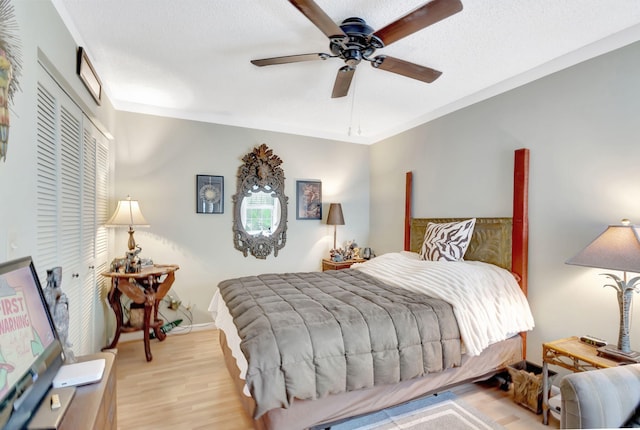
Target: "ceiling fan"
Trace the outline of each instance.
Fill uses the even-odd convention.
[[[341,58],[347,64],[338,70],[332,94],[332,99],[347,96],[357,65],[363,60],[370,62],[373,67],[429,83],[438,78],[443,73],[434,69],[382,54],[372,58],[375,51],[391,44],[411,34],[446,18],[462,10],[463,6],[460,0],[433,0],[419,7],[375,32],[362,18],[354,17],[346,18],[339,27],[313,0],[288,0],[329,38],[331,54],[317,53],[294,55],[252,60],[251,63],[257,66],[264,66],[334,58]]]

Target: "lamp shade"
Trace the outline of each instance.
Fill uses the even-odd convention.
[[[638,227],[630,224],[624,220],[622,225],[610,225],[607,229],[575,256],[566,262],[568,264],[622,271],[640,273],[640,240]]]
[[[344,225],[345,223],[342,210],[340,203],[331,203],[330,205],[326,223],[329,225]]]
[[[122,200],[118,201],[116,209],[112,216],[105,224],[106,227],[135,226],[142,227],[149,227],[149,226],[141,211],[137,200],[131,200],[128,196],[127,200]]]

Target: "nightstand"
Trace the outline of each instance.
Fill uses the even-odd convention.
[[[548,399],[549,390],[548,365],[550,364],[559,366],[574,372],[579,372],[602,368],[618,366],[619,362],[597,355],[597,347],[581,342],[576,336],[549,342],[543,344],[543,403],[542,407],[543,413],[543,424],[547,425],[549,408]]]
[[[338,262],[333,261],[329,259],[322,259],[322,271],[347,269],[351,267],[355,263],[362,263],[366,261],[365,259],[358,259],[346,260]]]

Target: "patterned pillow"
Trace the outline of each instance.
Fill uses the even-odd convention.
[[[474,228],[477,219],[474,218],[460,222],[442,223],[427,223],[423,245],[421,249],[420,259],[430,261],[462,261],[465,253],[469,245]]]

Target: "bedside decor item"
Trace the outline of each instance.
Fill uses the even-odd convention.
[[[637,226],[631,225],[629,220],[623,219],[620,225],[611,225],[592,242],[575,256],[566,262],[567,264],[623,271],[623,277],[608,273],[602,274],[616,283],[604,285],[614,288],[617,292],[620,314],[620,324],[617,348],[609,345],[598,348],[598,353],[605,356],[628,362],[640,362],[640,353],[630,350],[629,331],[629,325],[630,319],[629,312],[632,300],[632,294],[638,290],[639,275],[627,281],[627,272],[640,273],[640,232]]]
[[[347,242],[344,248],[341,247],[339,248],[334,247],[330,252],[330,257],[332,261],[337,262],[357,260],[365,261],[359,255],[360,250],[357,246],[355,239]]]
[[[21,74],[22,66],[22,60],[19,37],[19,29],[15,17],[13,5],[10,0],[0,0],[0,160],[5,161],[7,152],[10,118],[9,103],[13,101],[13,97],[15,93],[19,88],[18,80]]]
[[[133,253],[136,249],[136,243],[134,237],[134,226],[139,227],[149,227],[149,225],[141,212],[139,204],[137,200],[133,200],[128,195],[126,200],[120,200],[113,215],[105,224],[106,227],[120,227],[129,226],[129,231],[128,250]]]
[[[238,171],[236,193],[232,198],[234,207],[233,222],[233,238],[235,248],[243,253],[245,257],[250,253],[256,258],[265,259],[272,252],[276,258],[278,251],[284,247],[286,242],[288,197],[284,193],[285,175],[281,167],[282,161],[265,143],[252,150],[242,158],[243,162]]]
[[[340,203],[331,203],[329,209],[327,220],[327,225],[334,225],[334,238],[333,249],[336,250],[336,243],[337,225],[344,225],[345,223],[342,210]]]
[[[196,209],[197,213],[212,214],[222,214],[224,211],[224,176],[202,175],[196,175],[196,197],[197,205]]]
[[[79,47],[77,53],[77,66],[76,71],[81,80],[97,104],[101,104],[102,85],[89,59],[85,49],[83,47]]]
[[[316,181],[298,180],[296,183],[296,219],[321,220],[322,218],[322,206],[321,181]]]

